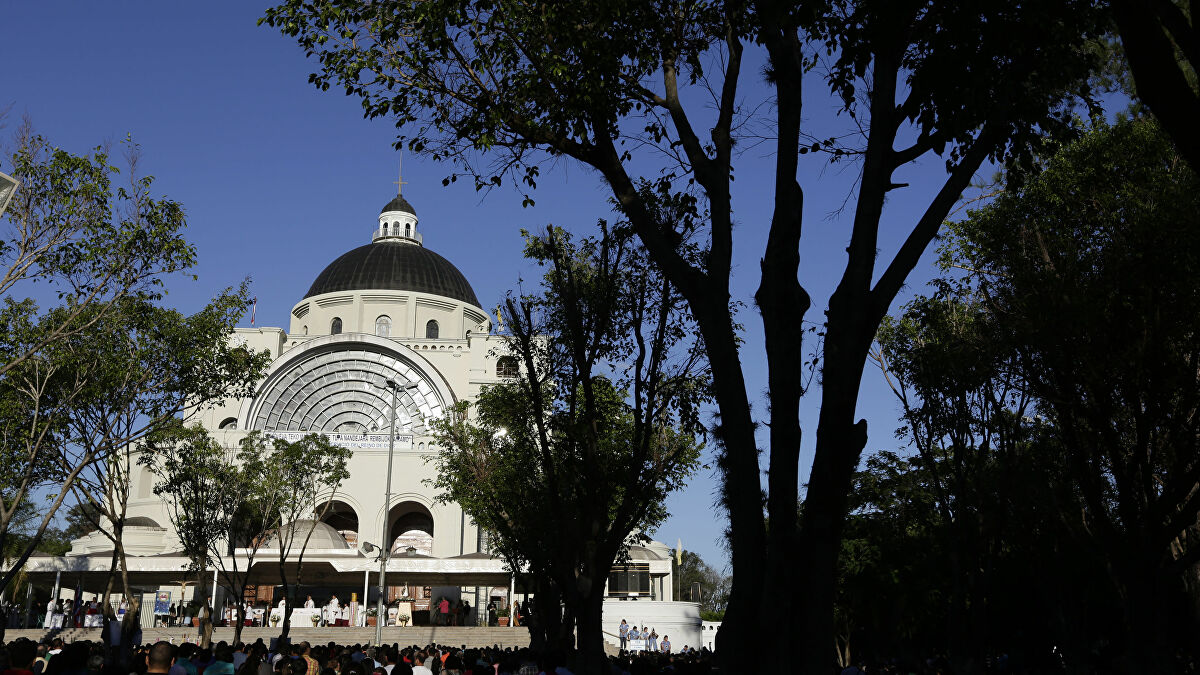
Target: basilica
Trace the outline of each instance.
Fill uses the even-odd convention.
[[[220,442],[232,447],[250,431],[291,439],[316,431],[352,451],[349,480],[320,499],[306,525],[313,533],[304,555],[304,596],[353,598],[350,625],[365,625],[364,606],[374,606],[380,563],[378,548],[387,546],[387,601],[410,600],[414,615],[427,610],[435,598],[463,599],[476,609],[491,604],[502,608],[521,599],[522,590],[503,562],[487,553],[485,538],[458,505],[438,502],[429,485],[434,465],[426,461],[436,449],[429,422],[445,414],[456,402],[473,400],[482,388],[513,375],[516,365],[493,330],[492,319],[464,274],[453,263],[426,246],[415,208],[399,193],[380,210],[368,242],[339,256],[318,273],[291,310],[288,328],[238,327],[231,339],[251,349],[268,351],[273,361],[252,396],[201,413],[198,420]],[[678,636],[674,644],[700,644],[701,627],[696,604],[673,601],[672,550],[658,542],[632,547],[629,563],[612,571],[605,608],[605,630],[614,634],[622,618]],[[143,622],[154,622],[154,605],[167,595],[174,603],[191,598],[183,570],[187,567],[163,501],[153,492],[154,476],[142,466],[131,476],[129,515],[124,537],[132,581],[143,594]],[[35,556],[26,568],[34,581],[60,595],[74,588],[96,593],[103,585],[113,549],[105,535],[94,533],[77,540],[65,557]],[[268,545],[256,556],[254,602],[274,607],[279,552]],[[393,461],[390,502],[385,500],[389,446]],[[474,613],[471,622],[486,622],[482,613]],[[395,427],[389,418],[395,401]]]

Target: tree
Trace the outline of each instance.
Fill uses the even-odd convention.
[[[455,162],[482,187],[513,177],[532,190],[543,158],[567,158],[596,170],[662,272],[687,300],[707,350],[720,419],[714,430],[723,480],[722,503],[729,513],[733,587],[717,650],[730,672],[745,667],[740,654],[719,645],[796,644],[800,654],[768,649],[755,655],[761,667],[819,673],[831,664],[837,555],[852,477],[867,439],[867,425],[854,415],[863,368],[877,326],[971,178],[985,161],[1024,160],[1041,137],[1071,130],[1068,93],[1078,89],[1096,60],[1081,44],[1102,29],[1097,2],[1083,1],[961,3],[933,1],[730,2],[698,3],[632,0],[545,5],[502,0],[420,3],[286,0],[261,20],[295,38],[321,66],[309,79],[322,90],[336,85],[362,101],[367,117],[389,117],[406,129],[398,144]],[[802,154],[837,161],[854,159],[860,171],[845,270],[828,304],[821,354],[821,404],[809,481],[799,510],[800,398],[805,392],[806,353],[797,330],[813,302],[800,281],[803,190],[797,179]],[[731,185],[740,131],[755,104],[744,104],[746,73],[766,73],[766,125],[774,157],[773,209],[755,299],[765,334],[769,411],[760,421],[751,410],[736,319],[729,311],[734,225]],[[891,259],[879,257],[881,220],[888,193],[905,187],[896,173],[933,153],[946,161],[945,177],[924,186],[932,196]],[[846,128],[809,128],[802,123],[805,77],[823,77],[828,97],[842,110]],[[766,530],[757,433],[767,429]],[[692,219],[663,218],[663,202],[694,206]],[[776,583],[794,580],[788,602],[779,602]],[[704,255],[690,256],[686,246],[697,241]]]
[[[234,599],[245,597],[257,555],[280,525],[285,492],[277,488],[275,472],[270,469],[272,450],[258,432],[241,439],[239,448],[223,448],[201,426],[186,427],[181,423],[155,435],[139,462],[146,465],[158,478],[155,493],[167,497],[172,521],[195,570],[199,572],[197,594],[204,595],[208,566],[215,567],[222,583]],[[237,601],[238,622],[235,627],[234,642],[239,639],[246,617],[244,602]]]
[[[64,303],[62,311],[46,314],[36,339],[24,342],[8,339],[0,376],[58,340],[88,331],[110,305],[126,297],[159,299],[164,276],[190,268],[195,263],[195,251],[179,234],[184,224],[182,207],[176,202],[151,196],[153,178],[137,174],[140,147],[129,139],[125,140],[127,185],[115,187],[111,178],[121,170],[110,162],[109,147],[96,147],[90,155],[78,156],[53,146],[43,137],[35,134],[28,120],[18,130],[8,172],[21,183],[4,216],[13,226],[0,243],[0,292],[7,313],[31,314],[37,310],[33,301],[15,296],[37,284],[46,284]]]
[[[66,525],[63,532],[70,539],[75,539],[83,537],[97,529],[101,516],[97,508],[86,502],[78,502],[69,507],[64,517]]]
[[[728,578],[710,566],[696,553],[685,550],[681,554],[682,562],[677,569],[680,592],[679,599],[699,603],[701,616],[704,620],[721,621],[728,598]]]
[[[1141,118],[1099,128],[1056,154],[1043,170],[958,226],[955,256],[1000,323],[1009,331],[1025,382],[1038,402],[1038,412],[1050,420],[1070,467],[1069,478],[1083,505],[1081,528],[1092,551],[1106,562],[1121,610],[1127,642],[1121,646],[1125,670],[1170,669],[1174,621],[1183,573],[1200,560],[1200,548],[1193,543],[1200,509],[1200,439],[1194,432],[1194,420],[1200,405],[1200,380],[1197,376],[1200,337],[1189,317],[1200,308],[1195,282],[1200,251],[1198,178],[1152,120]]]
[[[193,602],[207,598],[207,572],[214,549],[220,548],[220,540],[226,529],[222,516],[228,510],[225,499],[226,472],[233,464],[228,452],[199,425],[187,427],[181,423],[161,429],[149,438],[138,460],[157,477],[153,493],[163,498],[168,508],[168,515],[183,552],[189,561],[189,570],[197,575]]]
[[[878,335],[879,349],[874,355],[900,404],[903,424],[897,436],[912,443],[917,453],[910,466],[895,471],[924,488],[927,504],[937,512],[923,516],[929,535],[942,539],[936,548],[943,553],[943,565],[952,584],[948,591],[949,609],[945,617],[945,641],[954,670],[969,673],[984,669],[990,625],[985,599],[994,567],[991,563],[1005,543],[996,535],[1005,530],[1000,519],[1008,512],[1002,505],[1006,498],[994,486],[1011,483],[1019,473],[1014,460],[1029,443],[1036,427],[1028,422],[1033,403],[1003,328],[981,302],[962,299],[963,287],[948,278],[937,281],[935,297],[919,297],[906,305],[900,320],[884,319]],[[894,464],[906,464],[894,457]]]
[[[70,432],[70,415],[105,393],[97,384],[107,364],[96,359],[93,348],[121,338],[115,315],[124,303],[152,304],[162,299],[163,276],[191,268],[195,261],[194,249],[179,235],[184,223],[181,205],[151,195],[152,179],[136,174],[137,147],[128,143],[128,185],[119,188],[111,181],[118,168],[110,163],[108,151],[98,148],[90,156],[76,156],[55,148],[25,125],[19,133],[10,171],[23,184],[5,215],[13,229],[0,245],[0,294],[3,298],[0,315],[0,439],[0,547],[6,542],[16,511],[31,493],[46,488],[52,495],[23,552],[0,580],[0,590],[10,583],[47,529],[74,482],[95,462],[104,462],[117,442],[88,447]],[[33,300],[16,294],[31,292],[38,283],[61,303],[43,312]],[[204,371],[200,363],[191,369]]]
[[[260,508],[268,514],[278,513],[278,525],[270,541],[264,543],[263,548],[271,549],[274,541],[278,557],[278,570],[284,591],[285,606],[283,610],[280,638],[288,638],[294,590],[302,581],[303,557],[316,526],[327,514],[341,485],[350,476],[347,466],[351,453],[350,449],[334,445],[325,435],[311,433],[296,441],[273,438],[268,440],[258,433],[253,433],[242,441],[251,461],[243,468],[250,476],[260,476],[262,488],[257,494]],[[294,564],[294,576],[289,574],[288,564]]]
[[[1112,4],[1123,47],[1133,74],[1138,96],[1148,105],[1177,146],[1181,155],[1195,168],[1200,166],[1200,135],[1194,122],[1200,115],[1200,28],[1196,25],[1195,4],[1170,0],[1152,0],[1144,3],[1134,0],[1113,0]]]
[[[88,334],[79,337],[79,353],[87,353],[98,364],[81,398],[65,412],[67,441],[104,460],[87,466],[70,488],[80,504],[88,504],[86,512],[100,516],[95,527],[114,544],[109,579],[102,598],[105,607],[115,584],[119,581],[123,596],[130,601],[130,611],[126,611],[124,629],[128,637],[136,630],[141,596],[130,588],[123,536],[131,487],[131,472],[137,462],[142,439],[176,423],[179,415],[203,410],[228,398],[247,396],[271,358],[267,352],[253,353],[230,342],[228,336],[250,303],[247,284],[237,289],[226,289],[201,311],[190,316],[146,302],[124,299],[115,304]]]
[[[698,415],[708,387],[689,318],[673,285],[662,278],[633,242],[631,233],[611,232],[602,224],[603,236],[574,243],[562,229],[549,228],[544,236],[527,236],[526,254],[547,268],[539,294],[508,298],[504,318],[510,333],[503,348],[521,364],[516,379],[484,388],[472,408],[461,404],[454,419],[438,424],[437,486],[440,500],[457,502],[489,534],[491,546],[516,570],[527,569],[534,581],[544,580],[537,590],[533,629],[556,649],[579,645],[575,673],[601,673],[607,667],[600,620],[608,575],[635,533],[650,530],[666,516],[663,501],[697,467],[703,426]],[[556,613],[560,598],[566,613],[560,621]]]
[[[314,517],[317,521],[325,515],[316,502],[319,496],[334,492],[349,475],[346,466],[351,451],[334,445],[321,434],[309,434],[297,441],[266,437],[255,431],[240,440],[240,449],[224,448],[200,426],[186,427],[181,424],[156,436],[141,459],[158,477],[154,492],[167,498],[171,519],[184,550],[198,574],[197,597],[205,597],[208,566],[213,565],[238,602],[239,626],[246,618],[242,602],[256,556],[265,548],[278,556],[278,566],[286,600],[281,638],[288,637],[292,585],[299,583],[305,550],[314,528],[296,525],[298,520]],[[288,565],[295,565],[294,583],[290,581]],[[243,559],[239,563],[237,551],[241,548]]]

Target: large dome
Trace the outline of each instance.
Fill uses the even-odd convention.
[[[349,251],[332,262],[319,274],[304,298],[332,292],[363,290],[394,290],[420,292],[456,299],[480,308],[477,297],[464,275],[444,257],[419,245],[393,240],[381,240]]]

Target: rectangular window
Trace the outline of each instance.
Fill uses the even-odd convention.
[[[608,596],[651,595],[649,567],[647,563],[615,566],[609,576]]]

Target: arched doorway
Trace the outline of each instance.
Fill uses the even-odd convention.
[[[389,538],[391,542],[393,554],[404,553],[411,547],[419,554],[433,556],[434,523],[431,512],[421,503],[408,501],[395,505],[389,514]]]
[[[418,555],[433,556],[434,521],[428,508],[418,502],[406,501],[395,505],[389,513],[389,538],[392,556]],[[429,610],[431,587],[425,586],[412,586],[407,583],[401,585],[389,585],[388,596],[389,603],[407,596],[414,600],[414,610]],[[394,579],[392,584],[400,584],[402,579]]]
[[[356,548],[358,544],[359,528],[359,519],[354,508],[347,503],[339,500],[333,500],[321,505],[316,509],[316,514],[323,514],[320,521],[329,525],[339,532],[346,540],[349,545]]]

